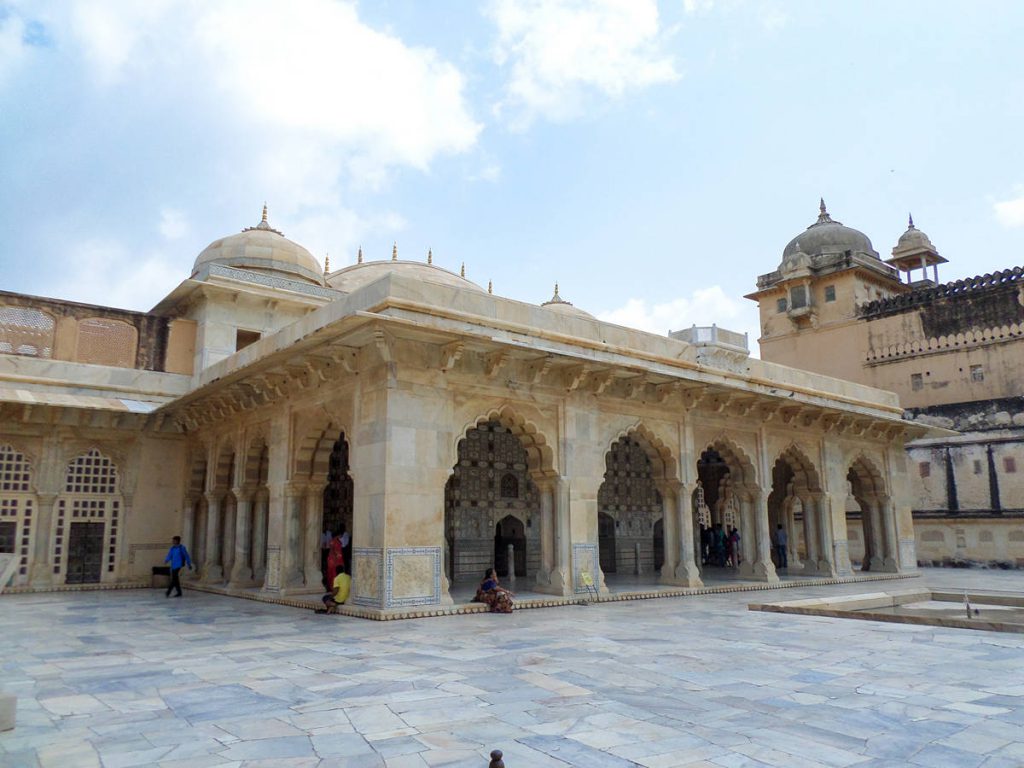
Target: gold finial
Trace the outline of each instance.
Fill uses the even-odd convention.
[[[398,261],[397,245],[396,241],[393,245],[392,257],[392,261]]]
[[[325,252],[324,273],[326,275],[330,272],[329,266],[329,253]]]
[[[491,280],[489,280],[488,283],[488,292],[489,294],[493,294],[493,284]]]
[[[363,254],[361,246],[360,246],[358,250],[357,259],[357,264],[362,264],[363,262]]]
[[[465,264],[463,261],[461,267],[460,272],[460,276],[464,278],[465,278]]]
[[[427,262],[428,265],[432,265],[432,249],[428,249]]]
[[[263,205],[262,216],[262,223],[267,224],[268,222],[268,209],[265,201]]]

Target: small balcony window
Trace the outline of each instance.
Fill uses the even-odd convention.
[[[777,313],[783,313],[787,311],[787,298],[779,298],[777,301]]]
[[[831,285],[825,287],[824,294],[826,302],[834,302],[836,299],[836,295],[835,286]]]

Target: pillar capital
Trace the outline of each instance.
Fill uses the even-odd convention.
[[[47,493],[37,493],[36,497],[40,505],[51,506],[55,503],[59,494],[57,493],[45,492]]]
[[[210,491],[206,491],[203,495],[208,504],[219,504],[224,494],[223,490],[212,490]]]
[[[246,502],[251,500],[254,492],[253,488],[249,486],[239,486],[231,488],[231,492],[235,497],[238,502]]]

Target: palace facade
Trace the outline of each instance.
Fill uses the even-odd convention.
[[[365,260],[332,272],[270,225],[265,212],[260,224],[212,243],[198,256],[192,273],[149,313],[139,313],[5,292],[0,295],[0,546],[17,558],[14,590],[140,583],[161,563],[171,536],[180,533],[200,565],[198,579],[210,587],[276,596],[321,591],[320,535],[343,525],[352,533],[353,603],[379,615],[451,603],[452,585],[479,577],[491,563],[537,591],[569,596],[627,572],[674,585],[697,586],[704,573],[696,540],[700,524],[736,525],[742,533],[742,576],[777,581],[770,534],[780,523],[790,531],[789,573],[830,576],[913,570],[917,565],[905,444],[930,428],[905,419],[896,394],[750,357],[743,337],[712,326],[661,336],[602,322],[556,295],[539,305],[502,298],[431,261]]]
[[[919,559],[932,563],[977,563],[1007,567],[1024,567],[1024,270],[1019,266],[967,279],[940,284],[937,267],[947,261],[912,219],[884,263],[865,234],[831,219],[822,200],[818,220],[787,244],[779,268],[758,278],[757,291],[748,297],[759,303],[762,334],[760,344],[762,358],[885,389],[897,393],[909,419],[960,433],[924,437],[908,443],[910,492]]]

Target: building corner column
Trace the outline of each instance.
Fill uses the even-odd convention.
[[[671,583],[691,588],[703,586],[695,554],[695,535],[690,500],[696,484],[677,483],[672,490],[675,534],[674,538],[675,564]]]
[[[32,588],[42,589],[53,586],[55,582],[53,570],[54,536],[54,520],[59,493],[38,493],[36,497],[38,503],[36,518],[33,522],[34,534],[33,556],[29,583]],[[68,539],[65,532],[65,541]]]
[[[205,493],[207,504],[207,514],[205,558],[202,568],[201,580],[205,583],[219,582],[223,580],[223,568],[220,560],[222,544],[220,534],[221,496],[217,490]]]
[[[236,500],[235,520],[234,553],[233,562],[228,587],[238,589],[254,586],[253,571],[251,566],[252,538],[251,520],[252,492],[247,488],[240,487],[232,489]]]

